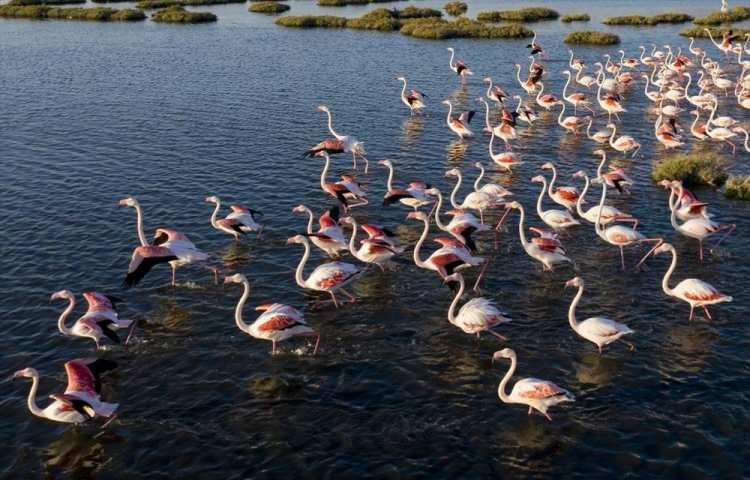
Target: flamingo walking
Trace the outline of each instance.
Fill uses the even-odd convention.
[[[555,265],[566,263],[574,264],[572,260],[564,254],[557,241],[551,242],[549,238],[541,237],[532,239],[532,241],[527,240],[524,230],[525,210],[519,202],[513,201],[506,205],[507,208],[519,210],[520,214],[519,225],[519,235],[522,246],[527,254],[532,258],[542,263],[544,271],[553,271]]]
[[[387,180],[387,191],[384,197],[383,203],[384,207],[397,201],[412,208],[416,211],[419,208],[432,202],[425,190],[430,189],[430,185],[423,182],[417,181],[411,182],[408,188],[405,189],[393,187],[394,166],[391,160],[380,160],[379,164],[388,168],[389,172]]]
[[[348,174],[341,175],[341,180],[337,182],[327,182],[326,179],[330,164],[330,157],[326,152],[321,152],[321,155],[324,159],[324,166],[321,172],[320,181],[321,189],[332,197],[340,202],[346,213],[349,209],[369,204],[368,200],[359,183],[355,181],[353,176]],[[354,200],[358,203],[348,204],[350,200]]]
[[[612,148],[622,153],[625,157],[629,151],[633,151],[632,158],[636,155],[641,148],[641,144],[635,141],[633,137],[624,135],[619,137],[615,141],[616,129],[616,125],[613,123],[609,123],[606,127],[611,129],[609,143]]]
[[[535,183],[542,183],[542,188],[538,197],[536,207],[538,214],[543,221],[555,231],[577,225],[581,223],[573,217],[569,210],[564,210],[552,209],[544,211],[542,206],[545,193],[547,189],[546,179],[543,176],[539,175],[532,178],[531,181]]]
[[[404,76],[396,78],[403,83],[402,89],[400,97],[402,102],[410,109],[411,114],[420,113],[425,107],[423,100],[426,96],[422,91],[414,89],[409,90],[409,92],[406,91],[407,85],[407,80]]]
[[[449,61],[449,66],[452,71],[460,78],[461,83],[464,83],[467,76],[473,75],[473,72],[471,71],[463,60],[456,60],[454,64],[455,51],[453,47],[448,47],[447,50],[451,53]]]
[[[365,167],[364,174],[368,173],[369,164],[364,147],[364,143],[351,136],[338,134],[333,128],[332,123],[332,114],[329,108],[325,105],[319,105],[316,109],[327,114],[327,123],[329,131],[337,140],[341,142],[342,150],[352,154],[353,162],[353,169],[357,170],[357,157],[361,157],[365,162]]]
[[[494,163],[509,172],[512,171],[512,167],[520,165],[524,163],[516,153],[508,151],[495,153],[494,150],[494,141],[496,137],[494,130],[489,143],[489,154]]]
[[[473,136],[473,132],[469,128],[469,124],[475,113],[474,111],[468,111],[461,113],[459,117],[455,118],[452,116],[453,106],[450,100],[444,100],[443,104],[448,106],[448,111],[446,119],[446,122],[450,130],[454,132],[460,139]]]
[[[205,201],[216,205],[210,218],[210,222],[213,227],[218,230],[233,236],[236,242],[240,240],[240,234],[245,235],[249,232],[257,231],[259,237],[263,227],[256,221],[255,217],[264,215],[260,212],[240,204],[234,204],[230,206],[232,212],[223,219],[216,219],[221,208],[221,199],[217,196],[208,196]]]
[[[490,227],[482,223],[472,214],[459,209],[452,210],[446,213],[453,214],[451,220],[447,225],[443,223],[440,216],[443,200],[442,194],[438,188],[432,188],[430,192],[438,198],[434,213],[435,222],[439,229],[449,233],[467,247],[471,253],[477,253],[477,247],[472,236],[474,232],[480,232],[489,231]]]
[[[484,191],[476,191],[469,193],[460,205],[456,199],[456,194],[460,187],[462,180],[461,172],[458,168],[454,168],[447,171],[445,177],[454,176],[457,178],[457,182],[451,194],[451,201],[454,208],[463,209],[468,209],[477,210],[480,214],[480,219],[481,223],[484,223],[484,218],[483,214],[485,210],[497,204],[497,200],[496,197]]]
[[[402,251],[396,250],[388,241],[377,238],[370,238],[362,240],[359,248],[356,247],[356,240],[358,225],[356,221],[357,220],[350,216],[342,219],[343,222],[352,225],[352,232],[349,244],[349,252],[356,258],[364,263],[371,263],[376,265],[383,271],[385,271],[385,265],[393,256]]]
[[[578,189],[576,187],[568,186],[555,186],[557,179],[557,170],[555,166],[552,162],[546,162],[540,167],[545,170],[552,170],[552,177],[549,185],[547,188],[548,194],[552,200],[569,210],[573,209],[580,196]]]
[[[339,208],[335,207],[323,213],[319,218],[319,230],[313,233],[313,225],[314,217],[313,212],[306,206],[301,204],[293,209],[293,213],[305,213],[309,216],[306,231],[313,243],[330,257],[335,259],[339,258],[339,252],[348,249],[342,230],[339,224]]]
[[[76,303],[75,296],[70,290],[61,290],[52,294],[51,300],[60,299],[68,301],[68,305],[58,318],[58,330],[66,336],[74,336],[93,339],[98,350],[101,346],[100,341],[105,336],[118,344],[127,344],[131,336],[136,323],[130,320],[120,319],[115,304],[122,301],[116,297],[93,291],[86,291],[82,294],[88,305],[86,313],[75,321],[72,327],[68,327],[64,322],[74,309]],[[116,329],[128,329],[128,334],[124,342],[118,337]]]
[[[607,225],[615,221],[624,221],[629,220],[636,221],[631,217],[618,209],[609,205],[605,205],[600,214],[600,210],[598,206],[594,206],[585,211],[582,207],[583,200],[589,189],[590,183],[589,178],[583,169],[572,175],[577,178],[583,178],[585,182],[584,187],[580,195],[576,204],[576,210],[579,216],[594,225],[601,216],[601,223]]]
[[[685,236],[699,241],[699,258],[702,263],[703,259],[703,241],[709,237],[723,230],[728,230],[711,249],[712,252],[724,239],[736,229],[736,224],[720,224],[711,220],[705,216],[698,216],[687,220],[681,224],[677,223],[676,205],[671,209],[670,220],[671,224],[676,231]]]
[[[451,304],[448,311],[448,319],[450,323],[458,327],[465,333],[475,335],[479,338],[482,332],[486,332],[491,334],[506,342],[508,338],[496,332],[492,329],[502,324],[512,321],[506,314],[500,311],[492,301],[482,297],[474,298],[469,301],[462,306],[456,314],[455,310],[465,290],[465,281],[462,273],[455,273],[446,277],[444,283],[452,282],[457,282],[459,287]]]

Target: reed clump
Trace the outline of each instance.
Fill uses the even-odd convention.
[[[673,24],[685,23],[693,20],[695,18],[687,14],[672,12],[668,12],[652,16],[633,15],[625,16],[609,17],[602,23],[609,25],[620,25],[643,26],[653,26],[664,23]]]
[[[468,5],[464,2],[456,1],[452,1],[454,2],[449,2],[444,5],[444,9],[448,15],[456,17],[463,15],[468,9]]]
[[[608,32],[592,31],[577,31],[567,34],[564,40],[565,43],[574,44],[605,45],[612,45],[620,43],[620,38],[616,35]]]
[[[15,18],[41,19],[77,20],[92,21],[135,21],[144,20],[146,17],[142,11],[134,9],[116,9],[100,7],[96,8],[79,8],[75,7],[69,8],[52,7],[44,5],[2,5],[0,8],[0,17]]]
[[[283,16],[277,19],[275,23],[281,26],[295,28],[345,28],[347,25],[347,18],[336,16],[310,16],[312,15],[294,16]]]
[[[590,16],[585,13],[571,13],[564,15],[560,20],[565,23],[569,23],[583,21],[590,21]]]
[[[701,151],[687,154],[674,154],[664,159],[653,167],[651,175],[653,181],[658,182],[662,180],[681,180],[687,187],[710,186],[719,187],[727,180],[727,172],[728,162],[724,157],[709,151]]]
[[[529,7],[515,10],[489,11],[480,12],[477,16],[477,20],[481,22],[495,23],[504,22],[533,22],[545,20],[553,20],[559,18],[559,13],[552,9],[545,7]]]
[[[711,25],[719,25],[742,21],[750,19],[750,7],[742,6],[732,7],[728,12],[725,13],[717,11],[694,20],[694,24],[702,26]]]
[[[20,6],[43,5],[53,5],[76,4],[81,4],[86,3],[86,0],[11,0],[6,4],[13,6]]]
[[[742,37],[746,34],[750,33],[750,29],[746,29],[730,27],[729,28],[711,27],[706,27],[694,26],[683,30],[680,33],[681,36],[698,38],[709,38],[709,35],[706,29],[710,30],[711,35],[716,39],[720,39],[724,31],[731,29],[735,36]]]
[[[495,26],[486,25],[485,23],[465,18],[460,18],[454,21],[447,21],[439,19],[430,19],[412,20],[405,23],[401,29],[402,34],[418,38],[435,40],[457,38],[497,39],[520,38],[528,38],[533,36],[533,32],[527,28],[519,25]]]
[[[163,23],[175,23],[186,24],[207,23],[217,21],[217,16],[210,12],[194,12],[185,10],[185,8],[181,6],[170,6],[156,11],[151,17],[152,21]]]
[[[730,176],[725,184],[724,195],[728,198],[738,200],[750,201],[750,175],[741,175],[737,176]]]
[[[251,12],[257,13],[274,14],[278,14],[290,10],[290,6],[286,4],[272,1],[263,1],[251,3],[248,9]]]
[[[364,5],[372,3],[387,3],[395,1],[405,1],[403,0],[317,0],[317,6],[336,7],[340,7],[352,5]]]

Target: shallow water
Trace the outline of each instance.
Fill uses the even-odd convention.
[[[360,304],[339,310],[311,308],[317,297],[295,286],[292,273],[303,249],[283,243],[306,223],[290,209],[303,202],[318,212],[331,203],[319,189],[320,160],[300,160],[299,153],[328,134],[318,103],[332,107],[336,128],[364,140],[371,159],[393,158],[397,184],[419,177],[449,191],[444,170],[459,165],[472,183],[475,160],[489,165],[484,134],[462,145],[445,128],[442,98],[451,97],[474,109],[484,73],[518,95],[512,64],[527,62],[526,40],[431,42],[388,33],[281,29],[268,17],[247,13],[245,5],[211,7],[221,21],[199,26],[0,20],[0,150],[2,154],[2,236],[0,318],[6,330],[0,339],[4,373],[32,365],[42,373],[40,400],[62,385],[64,361],[93,354],[90,342],[61,337],[54,324],[62,306],[48,301],[54,290],[98,288],[126,298],[122,313],[141,322],[132,345],[99,353],[121,365],[105,382],[106,397],[121,403],[120,418],[109,429],[67,427],[31,417],[25,407],[28,383],[2,381],[0,433],[7,442],[0,455],[2,477],[192,478],[307,477],[530,477],[740,478],[747,475],[748,378],[746,317],[750,207],[709,190],[698,191],[719,219],[739,226],[717,255],[698,264],[695,243],[680,236],[669,225],[665,191],[649,183],[650,166],[665,153],[653,143],[653,115],[645,113],[641,82],[628,93],[622,131],[645,144],[636,159],[614,157],[637,182],[631,196],[612,198],[613,204],[640,217],[644,233],[666,237],[681,254],[675,278],[700,277],[736,299],[713,310],[715,320],[687,322],[687,305],[663,295],[659,284],[669,259],[656,256],[641,270],[620,271],[618,250],[600,242],[589,227],[575,229],[563,239],[587,286],[578,317],[604,314],[632,326],[636,353],[614,344],[601,356],[567,326],[566,311],[573,292],[562,289],[572,269],[546,273],[520,249],[514,214],[483,288],[515,321],[501,329],[519,355],[519,375],[549,379],[573,391],[578,401],[552,409],[553,422],[497,400],[497,385],[508,365],[490,365],[490,354],[504,346],[495,338],[473,339],[446,322],[450,295],[434,274],[416,269],[405,255],[390,274],[370,271],[354,286]],[[243,272],[256,281],[248,307],[276,299],[298,307],[322,334],[320,355],[311,358],[303,341],[287,342],[273,359],[269,345],[239,333],[232,320],[240,286],[212,286],[209,274],[197,266],[178,269],[178,289],[168,288],[169,269],[159,266],[137,288],[123,292],[119,286],[136,240],[133,210],[117,207],[117,200],[132,193],[143,205],[147,232],[165,224],[181,230],[218,260],[224,273]],[[617,31],[629,56],[641,42],[687,47],[679,26],[607,28],[598,22],[612,14],[682,10],[697,16],[715,8],[701,2],[639,2],[590,2],[591,25],[544,22],[533,25],[549,52],[547,84],[559,97],[568,48],[559,41],[567,30],[590,28]],[[551,115],[525,132],[517,147],[527,163],[510,176],[490,167],[488,176],[511,189],[538,226],[533,210],[538,186],[527,181],[544,161],[556,161],[565,184],[576,169],[595,170],[592,142],[561,134]],[[236,244],[207,223],[213,207],[202,202],[211,193],[264,210],[268,224],[264,240]],[[369,176],[359,175],[373,202],[355,215],[395,228],[408,244],[422,231],[401,206],[379,207],[387,172],[373,162]],[[398,98],[400,73],[430,96],[427,116],[411,119]],[[462,89],[447,67],[447,45],[453,45],[477,75]],[[292,2],[292,11],[356,15],[372,7],[321,10],[305,2]],[[617,48],[575,47],[589,65]],[[563,13],[582,9],[580,2],[545,2]],[[747,173],[748,153],[741,152],[731,170]],[[332,174],[351,167],[349,157],[334,158]],[[493,1],[476,1],[469,13],[496,7]],[[627,250],[630,268],[645,250]],[[747,120],[747,114],[729,106],[723,113]],[[699,43],[716,59],[721,56],[706,40]],[[484,116],[480,108],[474,130],[479,133]],[[443,1],[417,2],[439,8]],[[310,265],[324,261],[316,251]]]

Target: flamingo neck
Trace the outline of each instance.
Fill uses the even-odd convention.
[[[460,172],[459,172],[457,176],[457,182],[453,190],[452,190],[450,198],[453,208],[461,208],[457,201],[456,197],[462,181],[462,176]]]
[[[307,228],[306,230],[308,234],[314,233],[313,232],[313,227],[314,217],[313,213],[309,208],[305,206],[305,208],[304,206],[305,212],[308,216]]]
[[[217,200],[215,207],[212,214],[210,218],[210,222],[213,227],[217,229],[219,228],[217,224],[217,217],[221,206],[221,202]]]
[[[407,84],[406,80],[402,80],[403,83],[402,90],[401,94],[402,98],[405,98],[405,93],[407,85]]]
[[[494,132],[494,130],[491,135],[491,139],[489,143],[489,152],[490,156],[493,160],[496,158],[493,150],[494,142],[496,136]]]
[[[682,198],[682,192],[681,188],[676,197],[677,197],[673,207],[671,207],[670,222],[674,229],[682,234],[683,232],[682,226],[678,224],[676,214],[677,208],[680,198]]]
[[[448,102],[448,107],[449,109],[447,115],[446,122],[450,125],[451,118],[452,114],[453,107],[451,102]]]
[[[609,141],[610,145],[614,148],[614,139],[616,132],[616,124],[615,126],[612,130]]]
[[[71,329],[65,325],[65,321],[70,314],[73,310],[75,306],[75,298],[72,296],[68,298],[69,302],[66,308],[59,317],[58,322],[58,328],[61,333],[71,336],[73,333]]]
[[[310,253],[310,245],[308,239],[303,237],[304,253],[299,263],[295,272],[295,280],[297,284],[301,287],[306,288],[306,281],[303,276],[304,267],[309,257]]]
[[[590,130],[593,123],[593,120],[589,119],[589,122],[586,131],[587,137],[592,140],[594,140],[594,137],[590,134]]]
[[[519,209],[520,214],[519,223],[519,235],[520,241],[525,250],[529,246],[530,245],[526,237],[524,229],[525,213],[523,206],[520,206]]]
[[[332,115],[329,109],[326,110],[327,118],[327,122],[328,128],[332,135],[341,141],[342,137],[341,135],[340,135],[333,129],[332,124]]]
[[[491,131],[492,129],[490,122],[490,111],[488,102],[487,102],[483,100],[484,105],[485,103],[486,110],[485,121],[487,129]]]
[[[576,209],[579,216],[584,217],[584,213],[582,208],[582,204],[584,200],[584,198],[588,191],[589,187],[589,179],[586,174],[584,177],[585,182],[584,186],[576,203]]]
[[[454,50],[450,50],[451,55],[450,56],[449,63],[449,67],[454,70],[455,70],[454,64],[453,62],[455,54],[455,52]]]
[[[602,178],[602,174],[603,168],[606,162],[606,153],[604,153],[600,162],[597,169],[597,178],[600,179]]]
[[[518,103],[515,111],[518,113],[519,112],[520,112],[522,105],[522,98],[519,96],[515,97],[513,97],[518,99]]]
[[[543,93],[544,88],[544,84],[543,82],[539,82],[540,84],[540,89],[538,93],[536,98],[538,102],[539,101]]]
[[[486,95],[489,99],[490,97],[491,91],[493,84],[491,77],[490,80],[488,82],[488,87],[486,93]]]
[[[422,234],[418,240],[414,248],[413,254],[413,258],[415,265],[421,268],[427,268],[425,262],[420,259],[420,249],[428,234],[429,228],[429,221],[427,218],[424,222],[424,228]]]
[[[545,179],[543,179],[542,183],[542,187],[540,191],[540,193],[538,197],[536,207],[537,211],[541,218],[542,216],[543,218],[544,213],[542,209],[543,199],[545,192],[547,188],[547,184]]]
[[[243,310],[244,306],[250,295],[250,284],[247,279],[243,279],[243,293],[236,306],[235,313],[235,320],[237,325],[239,329],[246,332],[250,330],[251,325],[247,323],[243,320]]]
[[[392,183],[394,175],[394,167],[389,162],[388,166],[389,172],[387,180],[387,187],[388,191],[389,191],[393,190]]]
[[[150,245],[146,238],[143,227],[143,217],[142,210],[140,204],[136,203],[134,207],[136,211],[136,222],[137,234],[142,247]]]
[[[480,164],[479,166],[480,172],[479,176],[477,178],[474,183],[474,187],[475,191],[479,191],[480,189],[479,185],[485,173],[485,171],[484,167]]]
[[[575,310],[582,296],[584,289],[583,285],[580,285],[576,295],[572,301],[569,307],[568,316],[569,323],[572,329],[577,332],[579,324],[576,318]]]
[[[38,373],[32,377],[32,383],[27,400],[27,404],[30,411],[33,415],[40,417],[45,417],[43,409],[38,406],[36,402],[36,397],[38,389],[39,383],[39,378]]]
[[[506,392],[506,388],[507,384],[514,373],[516,369],[517,363],[517,358],[515,354],[511,356],[511,364],[508,370],[498,386],[498,395],[501,400],[505,403],[512,403],[510,396]]]
[[[442,206],[443,200],[442,194],[439,190],[437,194],[438,199],[434,215],[436,224],[438,228],[444,231],[447,231],[447,226],[442,223],[440,216],[440,211]]]
[[[330,163],[330,157],[326,155],[324,158],[325,160],[324,166],[321,172],[320,180],[320,184],[321,188],[325,191],[326,189],[326,185],[325,178],[326,178]]]
[[[669,281],[672,274],[676,267],[677,259],[677,255],[675,250],[673,247],[670,249],[672,256],[672,260],[670,266],[666,272],[662,280],[662,287],[664,292],[668,295],[673,295],[673,290],[669,286]]]
[[[559,125],[564,126],[562,120],[565,110],[565,104],[563,101],[561,111],[559,114],[557,121]]]
[[[520,65],[516,64],[516,68],[517,74],[516,72],[517,80],[522,87],[523,87],[523,83],[520,77]]]
[[[603,181],[602,184],[602,196],[600,200],[595,226],[596,233],[602,238],[604,238],[604,228],[601,222],[601,217],[603,210],[604,205],[607,191],[607,183]]]
[[[460,299],[463,294],[465,287],[465,281],[462,275],[459,278],[459,288],[449,308],[448,315],[449,322],[453,324],[455,323],[456,316],[455,315],[455,309]]]
[[[349,249],[352,255],[359,259],[358,252],[356,248],[356,238],[358,225],[356,221],[353,217],[349,217],[351,218],[352,232],[349,244]]]
[[[565,75],[567,75],[567,80],[564,86],[563,93],[563,97],[567,99],[567,95],[566,94],[568,86],[571,80],[571,74],[569,73]]]

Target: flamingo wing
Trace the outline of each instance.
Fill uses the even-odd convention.
[[[518,381],[514,386],[511,395],[529,399],[537,399],[539,400],[560,395],[570,395],[570,392],[549,381],[532,378],[526,378]]]
[[[701,302],[714,301],[722,299],[726,299],[731,300],[732,298],[720,292],[714,287],[706,282],[698,279],[691,278],[681,281],[674,290],[679,293],[687,299],[692,301]]]
[[[178,260],[178,258],[169,248],[161,246],[139,246],[134,250],[124,282],[124,287],[131,287],[135,285],[157,264]]]
[[[75,359],[65,363],[65,368],[68,379],[67,387],[64,393],[69,394],[82,393],[91,395],[97,397],[101,390],[101,383],[100,374],[110,370],[116,367],[115,363],[111,361],[103,359]]]
[[[459,121],[464,125],[468,125],[471,121],[474,115],[475,115],[475,111],[471,110],[473,111],[466,111],[462,113],[459,117]]]

